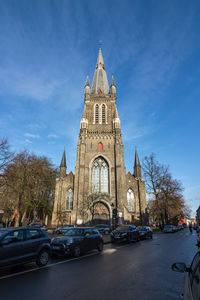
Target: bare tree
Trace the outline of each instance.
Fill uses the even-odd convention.
[[[11,161],[13,157],[13,153],[10,151],[10,147],[6,138],[2,138],[0,141],[0,187],[3,186],[4,182],[3,177],[3,173],[6,167]]]
[[[150,196],[150,200],[148,204],[148,209],[152,218],[160,224],[164,225],[170,222],[177,222],[177,219],[185,208],[185,204],[182,193],[183,189],[181,182],[175,179],[173,179],[166,166],[162,165],[155,159],[155,155],[152,153],[149,157],[145,157],[143,165],[144,176],[146,180],[147,190]]]

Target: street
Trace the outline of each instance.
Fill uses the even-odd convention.
[[[97,251],[93,251],[84,255],[79,258],[62,258],[52,259],[47,266],[40,269],[33,264],[29,264],[12,270],[4,270],[0,271],[0,288],[2,300],[25,299],[31,300],[46,299],[66,300],[107,299],[171,300],[178,299],[183,290],[184,284],[184,274],[174,272],[170,269],[173,262],[184,262],[189,265],[193,257],[197,250],[196,243],[196,231],[190,234],[188,229],[183,230],[172,234],[166,234],[160,233],[154,234],[153,240],[144,240],[127,244],[123,243],[119,244],[108,244],[104,245],[104,250],[100,255]]]

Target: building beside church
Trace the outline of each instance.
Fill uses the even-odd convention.
[[[141,167],[138,155],[136,149],[135,154],[134,170],[133,174],[127,173],[124,163],[124,154],[120,124],[120,121],[116,105],[116,86],[113,76],[109,87],[101,49],[100,48],[91,89],[88,77],[85,85],[84,108],[80,124],[80,131],[77,149],[77,158],[75,170],[75,175],[71,172],[67,174],[66,154],[64,150],[60,166],[60,175],[56,183],[55,196],[52,220],[52,225],[57,225],[61,223],[70,224],[88,224],[107,223],[113,226],[115,222],[121,223],[132,223],[142,218],[145,213],[146,205],[146,200],[145,183],[141,176]]]

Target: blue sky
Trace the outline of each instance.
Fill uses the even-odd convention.
[[[159,162],[170,166],[173,177],[181,180],[185,189],[184,196],[194,213],[200,203],[200,164],[199,160],[200,144],[200,1],[164,0],[160,1],[142,0],[104,0],[99,1],[93,0],[0,0],[0,137],[7,137],[13,150],[17,152],[25,148],[39,155],[47,155],[57,167],[60,163],[64,145],[66,149],[68,172],[74,171],[76,160],[76,150],[82,112],[84,104],[84,87],[87,74],[92,85],[99,45],[97,41],[102,40],[102,49],[109,85],[113,73],[117,88],[117,105],[122,127],[126,170],[132,172],[133,168],[135,147],[137,147],[140,159],[154,152]]]

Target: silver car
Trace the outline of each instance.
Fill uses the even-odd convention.
[[[184,294],[181,299],[188,300],[199,300],[200,298],[200,251],[198,251],[194,257],[190,267],[186,267],[185,263],[175,263],[171,266],[173,271],[185,273],[184,288]]]

